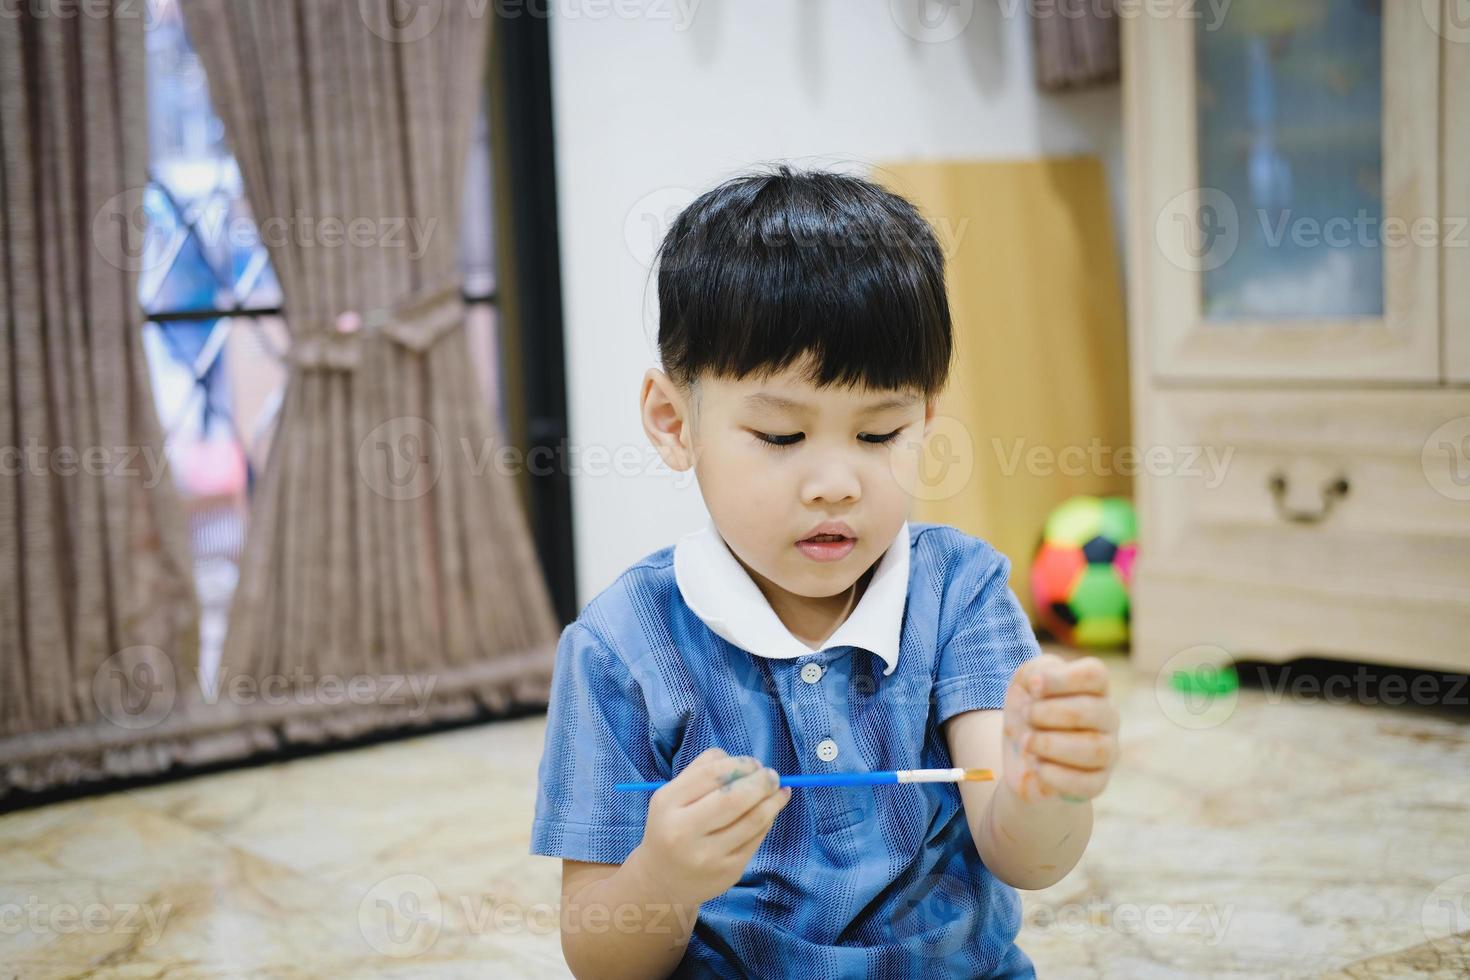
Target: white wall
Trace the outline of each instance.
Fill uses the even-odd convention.
[[[1119,214],[1122,158],[1118,86],[1067,96],[1038,95],[1032,79],[1030,25],[1014,0],[854,0],[549,0],[571,440],[580,450],[572,476],[579,602],[584,604],[633,562],[705,520],[705,511],[695,483],[647,462],[655,458],[639,423],[637,400],[642,373],[657,364],[655,287],[644,261],[674,213],[694,195],[752,164],[776,160],[857,169],[882,161],[933,158],[1007,158],[1094,152],[1108,166],[1115,214]],[[914,14],[921,3],[948,17],[929,35]]]

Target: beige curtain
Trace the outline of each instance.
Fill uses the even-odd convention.
[[[120,1],[110,9],[93,3],[85,16],[58,16],[55,6],[20,4],[0,18],[0,353],[0,736],[0,796],[11,784],[38,788],[72,773],[100,774],[111,767],[98,740],[158,685],[186,683],[197,663],[198,617],[188,550],[162,447],[141,339],[136,287],[143,240],[142,203],[147,149],[142,5]],[[33,749],[62,728],[71,731],[72,753]]]
[[[227,674],[351,679],[410,674],[432,681],[436,714],[468,714],[478,702],[494,707],[544,698],[559,629],[500,448],[500,432],[489,424],[467,346],[457,269],[462,174],[484,72],[491,6],[458,3],[403,5],[393,0],[184,0],[181,7],[282,287],[292,339],[290,376],[267,470],[258,491],[222,659]],[[290,722],[295,738],[348,734],[403,719],[403,706],[382,705],[378,710],[298,711]]]

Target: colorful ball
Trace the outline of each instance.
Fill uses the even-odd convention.
[[[1042,625],[1063,644],[1091,648],[1122,647],[1128,640],[1130,615],[1128,590],[1137,549],[1136,518],[1131,501],[1121,497],[1076,496],[1057,507],[1048,518],[1031,569],[1032,598]]]

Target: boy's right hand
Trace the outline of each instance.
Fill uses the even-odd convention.
[[[721,894],[738,882],[780,810],[790,798],[791,788],[778,786],[779,775],[750,756],[733,757],[713,746],[699,755],[683,771],[651,795],[643,840],[635,851],[647,875],[678,902],[695,905]]]

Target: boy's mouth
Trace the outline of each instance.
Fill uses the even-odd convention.
[[[799,551],[812,560],[827,562],[840,560],[850,554],[856,543],[856,535],[850,527],[842,522],[826,522],[795,543]]]

